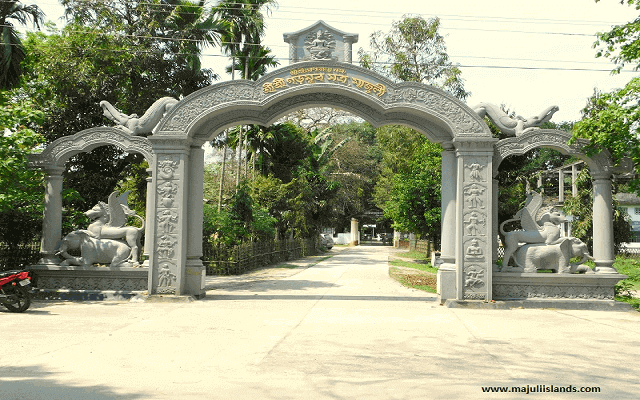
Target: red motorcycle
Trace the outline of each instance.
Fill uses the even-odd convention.
[[[31,271],[25,270],[20,271],[10,271],[0,272],[0,304],[3,304],[10,312],[23,312],[27,310],[31,303],[31,294],[30,292],[33,279]]]

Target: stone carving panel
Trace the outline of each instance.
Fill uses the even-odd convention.
[[[159,154],[157,162],[157,174],[158,178],[157,189],[157,208],[155,221],[156,225],[155,234],[155,259],[154,266],[157,283],[154,290],[159,294],[176,294],[178,268],[179,224],[181,223],[179,211],[180,205],[177,198],[180,185],[184,184],[181,180],[180,166],[182,161],[180,154]]]
[[[183,106],[177,104],[175,112],[170,112],[167,117],[169,120],[165,123],[161,122],[157,130],[164,132],[174,132],[177,134],[182,134],[184,129],[201,114],[213,107],[223,103],[234,102],[240,100],[257,100],[256,93],[252,84],[238,81],[239,82],[227,83],[222,87],[208,88],[194,96],[194,98],[187,100]]]
[[[458,144],[459,156],[463,158],[461,171],[462,177],[462,249],[462,274],[463,298],[470,300],[487,300],[490,296],[490,283],[491,241],[491,187],[488,182],[488,163],[490,156],[479,156],[472,143]]]
[[[265,101],[277,95],[304,87],[314,88],[321,85],[344,86],[345,90],[354,89],[373,100],[385,105],[391,113],[396,105],[405,109],[408,102],[412,108],[419,110],[428,115],[435,115],[444,120],[452,128],[454,135],[491,136],[488,127],[476,113],[457,99],[436,88],[416,83],[404,83],[396,84],[368,70],[348,64],[330,61],[308,61],[283,68],[270,74],[255,82],[240,81],[226,82],[203,89],[180,101],[161,121],[155,131],[155,135],[186,135],[190,125],[200,117],[215,110],[221,110],[227,107],[238,109],[239,101],[250,108],[239,107],[245,112],[251,113]],[[339,93],[335,95],[348,102],[353,96],[345,91],[344,96]],[[318,52],[318,56],[325,57],[326,53]],[[281,109],[285,106],[278,102],[277,106]],[[409,117],[416,112],[405,114]],[[284,100],[290,96],[282,96]],[[312,33],[317,36],[318,31]]]
[[[612,287],[596,286],[584,286],[544,285],[511,284],[507,285],[494,285],[493,291],[495,299],[573,299],[596,300],[614,300],[614,292]]]
[[[158,276],[158,284],[155,291],[159,294],[174,294],[176,291],[176,265],[170,262],[166,261],[161,261],[159,265]]]
[[[389,96],[385,100],[388,104],[397,103],[408,103],[421,104],[433,111],[443,116],[453,123],[456,133],[467,133],[478,134],[484,136],[488,135],[485,131],[484,127],[471,115],[464,110],[450,99],[430,88],[421,89],[411,87],[407,88],[393,89],[388,89]]]

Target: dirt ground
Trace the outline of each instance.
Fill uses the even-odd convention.
[[[410,268],[391,266],[389,269],[390,276],[406,286],[412,287],[417,286],[428,286],[435,290],[437,283],[437,279],[436,275],[431,273]]]

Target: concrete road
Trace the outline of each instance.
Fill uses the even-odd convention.
[[[350,248],[309,268],[292,269],[289,275],[208,291],[206,300],[189,303],[156,303],[112,302],[74,303],[38,302],[24,315],[1,311],[0,399],[470,399],[548,398],[553,399],[640,399],[640,312],[448,309],[436,304],[434,295],[402,287],[388,277],[387,247]],[[484,393],[482,387],[527,387],[536,389],[589,388],[597,393]]]

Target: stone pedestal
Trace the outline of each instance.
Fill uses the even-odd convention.
[[[455,265],[448,264],[446,267],[443,263],[438,270],[437,277],[437,292],[440,302],[440,304],[444,304],[445,301],[449,299],[456,299],[457,294],[456,289],[456,270]]]
[[[47,299],[80,300],[105,300],[109,299],[118,300],[130,298],[143,292],[147,289],[149,272],[147,268],[119,267],[69,266],[47,265],[35,265],[29,267],[36,278],[36,286],[39,290],[36,297]]]
[[[544,273],[493,273],[493,287],[494,299],[501,300],[545,299],[570,300],[613,300],[615,295],[614,291],[616,283],[628,277],[620,274],[566,274]]]

